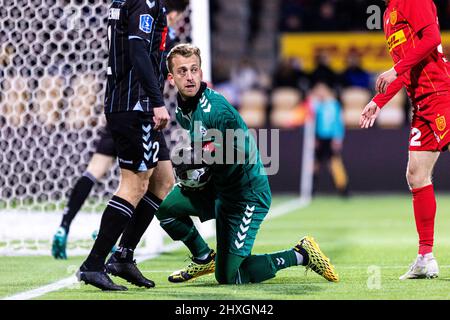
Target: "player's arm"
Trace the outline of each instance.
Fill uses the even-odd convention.
[[[153,65],[150,58],[148,54],[149,50],[149,44],[144,40],[140,38],[133,38],[129,40],[130,48],[130,56],[131,62],[133,66],[133,71],[136,75],[146,94],[149,97],[151,106],[154,108],[164,106],[164,102],[159,86],[158,82]]]
[[[399,77],[391,83],[388,87],[386,92],[377,94],[370,102],[366,105],[361,114],[360,121],[360,127],[365,129],[369,128],[373,126],[381,110],[400,90],[403,86],[402,79],[404,77]]]
[[[414,67],[424,59],[428,56],[441,44],[441,40],[439,28],[436,22],[427,26],[421,31],[422,36],[421,40],[417,43],[415,47],[408,51],[407,55],[394,66],[395,72],[396,70],[398,76],[402,75],[409,70]]]
[[[140,0],[132,0],[129,4],[129,30],[128,28],[130,50],[129,54],[133,69],[149,100],[154,112],[155,129],[158,130],[165,128],[170,118],[167,110],[164,105],[164,101],[154,67],[150,57],[148,53],[151,49],[151,42],[152,32],[159,13],[159,6],[156,1],[151,2]],[[153,7],[148,6],[153,2]]]
[[[399,76],[414,67],[430,54],[433,50],[441,44],[441,40],[439,27],[434,5],[432,0],[408,0],[402,9],[402,12],[415,33],[421,35],[419,42],[415,44],[414,48],[408,51],[405,57],[396,64],[394,68]]]
[[[428,56],[441,44],[441,41],[438,24],[436,23],[425,26],[421,31],[422,37],[420,41],[416,43],[415,47],[408,51],[407,55],[402,59],[391,69],[383,74],[377,79],[376,88],[379,93],[386,93],[389,85],[400,76],[404,75],[409,70],[410,70]]]
[[[409,0],[401,10],[403,14],[415,33],[420,34],[420,40],[416,42],[414,48],[411,48],[403,59],[398,62],[393,68],[384,73],[377,79],[376,88],[378,92],[385,93],[389,85],[398,77],[402,75],[415,66],[428,56],[433,50],[441,44],[441,40],[439,27],[432,0]]]
[[[372,100],[380,109],[384,107],[402,88],[403,86],[402,77],[398,77],[388,86],[386,92],[377,94]]]

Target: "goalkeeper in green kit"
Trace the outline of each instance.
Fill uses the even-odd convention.
[[[251,254],[256,235],[262,222],[268,213],[271,203],[271,190],[255,142],[242,118],[223,96],[208,88],[202,80],[201,59],[200,50],[189,44],[182,44],[173,48],[168,55],[167,62],[169,73],[168,79],[178,90],[177,120],[183,128],[189,131],[193,148],[183,148],[183,162],[175,165],[177,177],[185,182],[177,185],[162,203],[156,214],[163,228],[173,240],[182,241],[192,253],[192,262],[182,270],[176,271],[168,277],[170,282],[184,282],[215,271],[216,280],[221,284],[234,284],[257,283],[273,278],[279,270],[294,266],[304,265],[330,281],[337,282],[339,278],[329,260],[321,251],[312,237],[304,237],[291,249],[269,254],[255,255]],[[201,221],[216,219],[217,252],[210,248],[196,229],[190,216],[198,216]],[[229,131],[243,134],[244,138],[240,139],[229,135]],[[189,177],[197,182],[196,189],[189,188]],[[229,157],[229,149],[236,160],[232,163],[223,160]],[[216,133],[213,139],[207,138],[210,132],[221,133],[221,140]],[[214,163],[208,163],[208,159],[214,159]],[[200,145],[200,152],[195,148]]]

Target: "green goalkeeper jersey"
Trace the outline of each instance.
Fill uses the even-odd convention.
[[[232,200],[237,198],[241,199],[251,194],[270,191],[268,180],[254,139],[247,126],[237,111],[222,95],[207,87],[203,82],[201,88],[195,97],[185,101],[178,95],[178,107],[176,113],[177,120],[183,128],[189,131],[191,142],[199,144],[213,140],[217,150],[215,154],[220,156],[221,162],[212,164],[211,168],[215,191],[221,196]],[[213,135],[220,132],[222,139]]]

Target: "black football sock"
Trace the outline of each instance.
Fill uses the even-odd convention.
[[[142,237],[153,219],[154,216],[159,207],[162,202],[163,201],[150,192],[148,192],[139,203],[132,218],[129,222],[122,236],[119,246],[119,250],[115,256],[119,259],[123,259],[129,261],[133,260],[133,253]],[[126,249],[128,250],[121,250]]]
[[[104,212],[102,217],[98,236],[88,257],[82,267],[82,271],[102,271],[104,268],[104,264],[107,256],[115,244],[133,215],[135,208],[125,200],[115,195],[109,202]]]
[[[95,177],[90,174],[91,173],[86,172],[77,182],[74,187],[70,195],[68,203],[64,211],[62,221],[60,226],[66,230],[66,233],[68,233],[72,222],[87,198],[96,181]]]

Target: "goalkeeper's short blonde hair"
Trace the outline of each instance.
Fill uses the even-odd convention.
[[[183,44],[179,44],[172,48],[167,57],[167,62],[166,60],[167,67],[170,73],[173,73],[173,60],[176,55],[179,55],[188,58],[194,55],[198,57],[200,62],[200,67],[202,62],[200,49],[192,44],[185,43]]]

